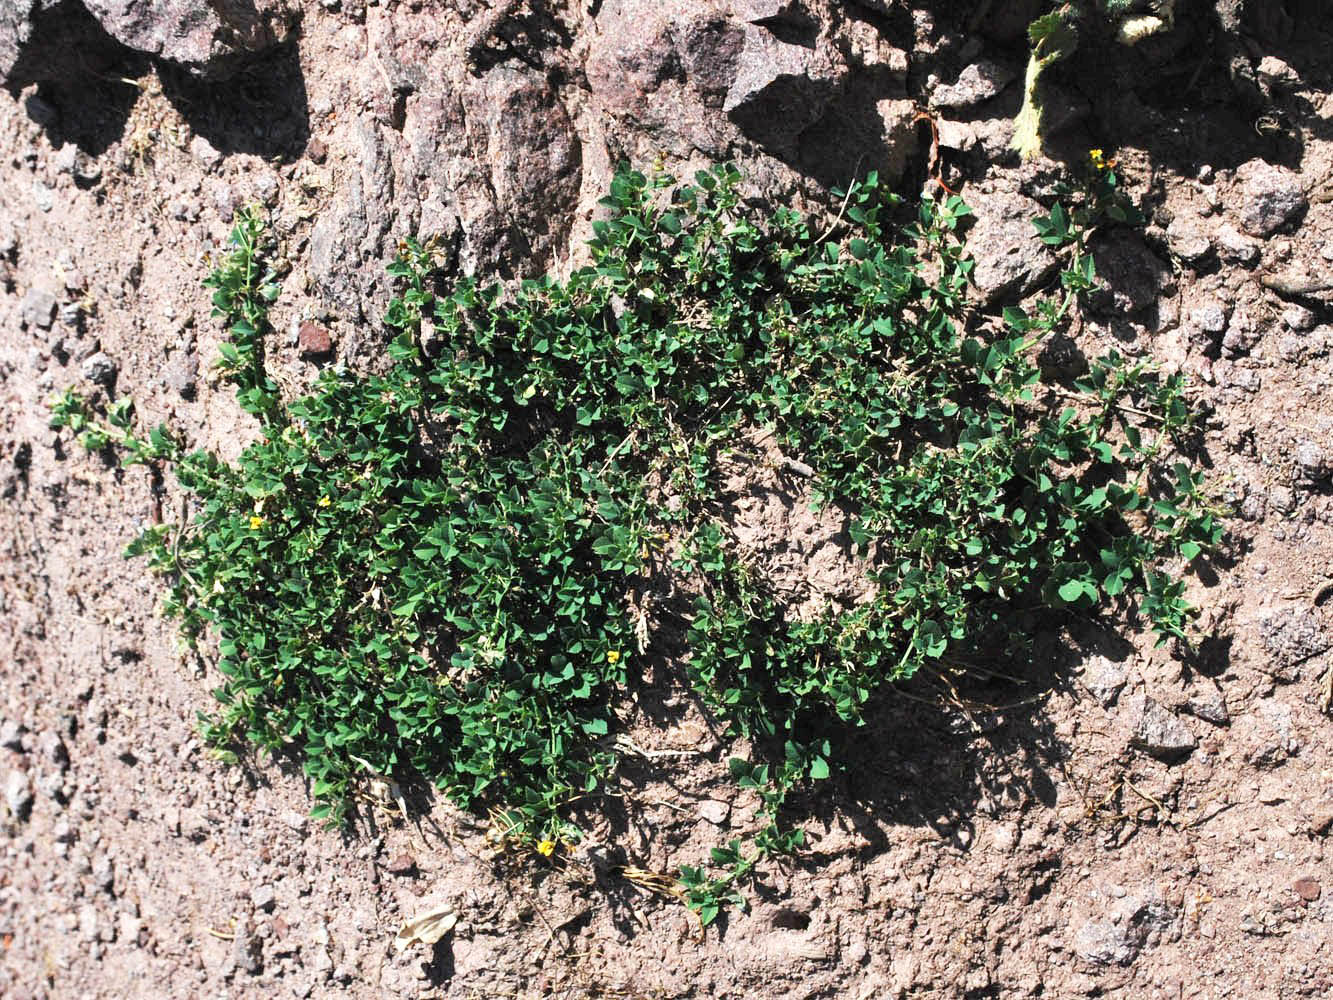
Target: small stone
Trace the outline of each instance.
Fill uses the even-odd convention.
[[[1190,689],[1186,706],[1187,711],[1194,716],[1217,726],[1223,726],[1229,724],[1230,718],[1225,699],[1220,689],[1214,682],[1207,680],[1200,680]]]
[[[128,912],[123,912],[119,914],[118,925],[118,939],[132,946],[138,946],[140,935],[144,928],[143,921],[138,917]]]
[[[306,149],[306,155],[313,162],[317,164],[322,164],[326,161],[328,150],[326,143],[322,140],[316,137],[311,139],[307,144]]]
[[[51,731],[45,731],[37,738],[36,745],[37,753],[42,760],[52,765],[62,772],[68,769],[70,765],[70,759],[67,747],[58,732]]]
[[[1242,189],[1241,224],[1244,231],[1253,236],[1269,237],[1307,209],[1308,203],[1299,175],[1288,169],[1270,164],[1260,159],[1254,159],[1243,164],[1237,169],[1236,178]]]
[[[1292,514],[1297,508],[1299,499],[1295,491],[1286,486],[1275,486],[1268,493],[1268,503],[1275,510],[1283,514]]]
[[[1309,482],[1318,482],[1327,476],[1331,466],[1330,455],[1320,443],[1309,439],[1302,439],[1295,447],[1294,457],[1296,465],[1303,479]]]
[[[313,950],[313,954],[310,959],[309,966],[321,980],[327,979],[333,970],[334,964],[326,946],[317,945]]]
[[[86,359],[82,365],[83,376],[90,382],[100,385],[109,390],[114,387],[118,374],[118,365],[104,352],[98,351]]]
[[[1196,262],[1208,256],[1212,250],[1212,242],[1198,222],[1179,216],[1167,228],[1167,238],[1170,251],[1178,257],[1188,262]]]
[[[92,904],[85,904],[79,908],[77,920],[80,935],[86,941],[97,941],[99,928],[99,920],[97,911]]]
[[[235,929],[232,943],[231,956],[235,968],[253,976],[259,974],[263,968],[263,941],[254,931],[253,927],[247,920],[243,920]]]
[[[1227,327],[1228,311],[1222,303],[1215,301],[1208,301],[1191,310],[1190,317],[1193,323],[1205,332],[1213,334],[1222,334]]]
[[[1298,86],[1301,82],[1300,74],[1287,63],[1274,55],[1265,55],[1260,61],[1256,69],[1257,74],[1261,81],[1270,86],[1278,85],[1293,86]]]
[[[941,118],[936,122],[940,146],[947,149],[954,149],[965,152],[970,150],[977,144],[978,138],[976,131],[970,124]]]
[[[255,888],[251,893],[251,903],[257,910],[269,912],[275,907],[277,899],[275,889],[270,884],[264,884]]]
[[[1258,344],[1262,331],[1247,311],[1242,308],[1233,312],[1222,340],[1223,351],[1230,357],[1246,354]]]
[[[1307,876],[1298,879],[1292,884],[1293,891],[1303,900],[1307,902],[1315,902],[1321,897],[1321,885],[1315,878]]]
[[[1114,704],[1128,680],[1128,669],[1126,663],[1114,661],[1104,656],[1098,655],[1090,658],[1085,666],[1082,680],[1084,685],[1102,707],[1108,708]]]
[[[200,135],[195,135],[190,142],[190,153],[205,169],[210,169],[221,162],[222,155],[207,139]]]
[[[983,60],[965,67],[954,83],[937,86],[930,98],[931,105],[938,108],[961,108],[975,106],[995,97],[1017,78],[1017,74],[1013,70],[989,60]]]
[[[1310,827],[1313,833],[1318,836],[1326,836],[1333,832],[1333,799],[1325,799],[1313,804],[1309,810]]]
[[[25,753],[27,748],[25,737],[27,730],[22,724],[10,719],[5,719],[0,722],[0,747],[19,753]]]
[[[1243,749],[1244,758],[1256,768],[1271,769],[1281,765],[1298,749],[1294,734],[1289,706],[1266,698],[1256,704],[1253,712],[1241,718],[1236,724],[1240,728],[1236,738]]]
[[[1222,225],[1215,231],[1214,236],[1221,256],[1225,261],[1247,265],[1252,265],[1258,261],[1260,254],[1258,244],[1244,236],[1231,225]]]
[[[27,774],[19,770],[14,770],[9,773],[5,787],[5,801],[10,814],[15,820],[26,821],[30,815],[34,799],[34,795]]]
[[[38,210],[44,213],[49,213],[54,207],[54,191],[41,181],[37,180],[33,184],[33,201]]]
[[[298,344],[302,357],[314,359],[328,357],[333,351],[330,333],[325,327],[307,320],[300,325],[298,336]]]
[[[722,826],[726,824],[729,818],[731,807],[727,802],[711,799],[706,799],[699,804],[698,811],[701,817],[717,826]]]
[[[977,219],[966,237],[967,252],[974,260],[973,280],[985,301],[991,302],[1009,294],[1021,297],[1042,286],[1059,269],[1059,261],[1038,241],[1031,239],[1031,219],[1045,211],[1040,203],[1021,194],[1012,192],[999,192],[992,194],[978,193],[971,201]]]
[[[177,353],[168,364],[164,376],[165,384],[184,399],[192,400],[196,397],[199,363],[198,355],[191,351]]]
[[[1306,661],[1333,648],[1333,637],[1314,613],[1306,609],[1298,608],[1294,610],[1272,613],[1259,621],[1260,637],[1265,648],[1272,657],[1271,663],[1264,667],[1266,672],[1287,684],[1299,679],[1299,667]],[[1307,455],[1306,461],[1322,463],[1322,453],[1319,459]]]
[[[1142,946],[1142,937],[1133,925],[1121,925],[1104,920],[1089,920],[1081,925],[1074,936],[1074,948],[1079,957],[1094,965],[1104,966],[1113,964],[1127,966],[1138,956]]]
[[[1297,304],[1289,304],[1282,313],[1282,320],[1289,329],[1300,332],[1308,331],[1316,325],[1316,317],[1313,311]]]
[[[411,854],[404,852],[396,856],[385,865],[385,870],[394,875],[406,876],[416,873],[417,865],[415,859]]]
[[[1289,796],[1285,784],[1273,778],[1269,777],[1262,780],[1259,787],[1258,798],[1261,803],[1267,805],[1275,805],[1287,800]]]
[[[307,832],[309,825],[309,818],[306,814],[293,810],[286,810],[281,817],[283,823],[296,832],[303,835]]]
[[[1145,695],[1139,695],[1128,706],[1133,728],[1131,744],[1157,759],[1167,763],[1176,762],[1190,755],[1197,746],[1197,740],[1187,727],[1173,714],[1153,699]]]
[[[276,200],[280,187],[277,176],[269,170],[259,174],[254,180],[254,191],[258,200],[265,204],[271,204]]]
[[[822,117],[829,105],[843,91],[849,68],[830,48],[787,43],[763,27],[747,24],[734,75],[726,94],[723,109],[728,118],[751,140],[779,157],[792,157],[796,155],[801,134]]]
[[[46,289],[34,287],[26,292],[20,306],[20,318],[27,326],[48,329],[52,326],[57,312],[58,303],[55,295]]]

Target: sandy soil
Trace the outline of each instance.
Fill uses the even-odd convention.
[[[767,873],[748,913],[732,912],[702,936],[686,909],[623,871],[671,872],[753,818],[756,806],[724,778],[728,755],[685,693],[666,633],[655,638],[651,710],[625,720],[642,753],[625,759],[626,808],[592,822],[593,845],[559,864],[492,852],[484,818],[466,817],[408,783],[414,823],[371,801],[355,829],[333,832],[305,819],[311,802],[297,772],[269,762],[218,763],[201,746],[194,719],[209,706],[212,663],[180,652],[172,626],[156,614],[157,586],[121,549],[155,513],[180,509],[175,484],[112,468],[47,427],[45,401],[54,389],[100,380],[199,443],[234,454],[251,428],[208,370],[218,336],[200,283],[239,203],[264,200],[280,220],[288,266],[275,358],[293,392],[317,370],[299,355],[294,329],[306,317],[330,324],[342,359],[372,364],[376,344],[312,262],[312,231],[364,165],[364,121],[394,111],[350,100],[376,17],[309,6],[299,40],[282,61],[211,94],[130,61],[89,92],[47,87],[0,96],[0,482],[0,993],[8,998],[247,997],[1014,997],[1293,998],[1333,993],[1333,768],[1329,607],[1333,584],[1333,312],[1326,279],[1333,264],[1333,111],[1329,25],[1295,32],[1279,52],[1289,76],[1269,64],[1264,110],[1216,99],[1210,69],[1194,92],[1100,106],[1062,142],[1071,157],[1095,144],[1115,151],[1153,217],[1145,237],[1104,247],[1105,305],[1071,335],[1076,350],[1114,342],[1192,373],[1198,398],[1213,409],[1205,441],[1217,494],[1235,507],[1225,552],[1191,585],[1207,641],[1189,658],[1114,623],[1081,625],[1048,641],[1059,666],[1012,679],[922,680],[887,698],[850,767],[799,807],[812,834],[809,852]],[[992,163],[988,151],[1014,109],[1012,90],[958,119],[974,139],[948,158],[948,176],[981,208],[1008,192],[1041,197],[1055,164]],[[821,524],[800,521],[800,495],[748,503],[743,481],[736,490],[752,543],[797,566],[824,546]],[[577,224],[625,123],[592,111],[567,100],[582,143]],[[455,906],[461,922],[432,954],[394,952],[392,937],[404,919],[439,903]],[[1304,203],[1267,236],[1248,234],[1275,184],[1254,159],[1287,167]],[[909,98],[922,100],[928,74],[912,73]]]

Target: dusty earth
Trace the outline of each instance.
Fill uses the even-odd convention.
[[[1322,2],[1179,4],[1176,28],[1129,51],[1091,45],[1052,74],[1050,158],[1021,166],[1006,149],[1025,57],[1022,27],[1041,4],[666,0],[205,4],[165,0],[140,6],[25,0],[0,9],[0,281],[0,693],[0,996],[33,997],[1323,997],[1333,992],[1333,774],[1329,597],[1333,590],[1333,22]],[[113,469],[47,427],[45,401],[56,388],[131,395],[147,421],[168,420],[192,440],[233,455],[252,429],[208,370],[219,335],[200,284],[239,204],[269,205],[282,246],[281,342],[269,348],[292,392],[325,364],[376,365],[384,263],[403,234],[441,234],[457,270],[506,277],[570,265],[617,159],[683,172],[723,156],[743,164],[754,197],[829,209],[828,187],[874,166],[912,197],[939,177],[974,204],[979,302],[1042,290],[1055,269],[1026,222],[1065,168],[1096,146],[1118,157],[1150,225],[1098,239],[1103,288],[1085,321],[1046,349],[1056,370],[1109,343],[1187,371],[1205,408],[1211,489],[1233,509],[1225,551],[1190,584],[1205,639],[1194,653],[1153,645],[1132,623],[1078,623],[1037,643],[1051,654],[1010,680],[973,671],[911,684],[885,698],[846,770],[797,807],[811,834],[810,851],[765,873],[748,913],[732,912],[702,936],[685,908],[624,870],[669,873],[753,819],[756,807],[724,778],[727,756],[680,683],[669,624],[654,622],[650,702],[629,716],[623,804],[589,821],[590,843],[561,863],[492,852],[485,825],[406,783],[412,824],[372,801],[345,833],[311,824],[300,772],[272,762],[218,763],[201,747],[194,720],[208,705],[212,664],[181,653],[142,566],[120,552],[156,509],[177,517],[176,485]],[[829,524],[805,516],[802,494],[742,473],[732,492],[750,544],[780,572],[845,574]],[[453,905],[461,920],[432,953],[392,948],[399,924],[434,905]]]

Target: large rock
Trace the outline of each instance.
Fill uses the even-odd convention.
[[[61,0],[0,0],[0,76],[7,84],[16,63],[32,38],[35,20],[41,13],[58,5]]]
[[[263,51],[285,40],[295,20],[295,10],[284,0],[116,0],[82,0],[85,5],[111,36],[132,49],[177,63],[197,75],[211,78],[228,74],[244,56]]]
[[[178,64],[197,76],[216,79],[230,75],[246,57],[285,42],[295,22],[298,7],[289,0],[3,0],[0,4],[0,74],[6,84],[22,83],[11,78],[16,66],[29,47],[43,44],[39,35],[46,30],[60,31],[62,23],[82,20],[86,9],[105,33],[131,50]]]
[[[1270,164],[1260,159],[1254,159],[1243,164],[1236,170],[1236,179],[1242,189],[1241,221],[1243,230],[1253,236],[1267,237],[1297,218],[1309,205],[1298,175],[1288,169]]]
[[[962,71],[955,82],[937,86],[930,99],[931,105],[938,108],[968,108],[982,103],[995,97],[1014,81],[1017,75],[1013,70],[989,59],[966,66]]]
[[[1138,234],[1126,229],[1114,229],[1094,241],[1093,252],[1096,268],[1096,287],[1089,298],[1092,308],[1100,313],[1128,316],[1155,304],[1162,291],[1169,286],[1172,276],[1169,266],[1153,253]]]
[[[1012,294],[1024,296],[1038,288],[1054,275],[1060,264],[1038,239],[1031,220],[1045,213],[1041,205],[1034,200],[1016,192],[998,192],[987,194],[979,193],[969,198],[977,220],[966,237],[966,249],[975,261],[973,280],[986,302],[991,302],[1003,295]]]
[[[821,45],[810,47],[785,42],[763,28],[748,24],[736,76],[728,92],[724,106],[725,113],[747,137],[766,150],[780,158],[791,159],[796,156],[798,139],[805,130],[818,121],[845,86],[850,68],[833,48]]]

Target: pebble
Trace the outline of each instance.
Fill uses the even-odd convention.
[[[326,357],[332,353],[332,343],[330,333],[325,327],[307,320],[300,325],[298,336],[298,345],[302,356],[308,358],[315,358]]]
[[[405,852],[396,856],[385,865],[385,870],[392,874],[403,876],[414,874],[417,867],[415,859],[412,855]]]
[[[118,373],[118,365],[104,352],[99,351],[86,359],[82,365],[82,371],[85,378],[89,381],[109,389],[114,386]]]
[[[221,162],[222,155],[207,139],[200,135],[195,135],[190,142],[190,153],[205,169],[210,169]]]
[[[20,318],[27,326],[48,329],[52,326],[57,312],[57,299],[53,293],[44,288],[34,287],[26,292],[20,306]]]
[[[31,812],[34,796],[27,774],[19,770],[14,770],[9,773],[5,787],[5,802],[11,816],[19,821],[26,821]]]
[[[727,823],[731,810],[730,804],[722,801],[711,799],[706,799],[699,804],[698,811],[701,817],[715,825],[722,826]]]
[[[1283,323],[1290,329],[1300,332],[1308,331],[1315,326],[1316,318],[1314,312],[1307,308],[1296,304],[1289,304],[1282,314]]]
[[[275,907],[277,899],[275,890],[268,884],[264,884],[255,888],[251,893],[251,903],[257,909],[268,913]]]
[[[1209,301],[1200,305],[1191,311],[1190,317],[1193,323],[1203,331],[1214,334],[1220,334],[1227,328],[1228,312],[1221,302]]]
[[[33,186],[33,203],[41,212],[46,213],[50,212],[54,206],[54,190],[38,179]]]
[[[1190,691],[1187,703],[1187,710],[1196,717],[1217,726],[1227,725],[1230,719],[1224,696],[1216,684],[1206,680],[1200,680]]]
[[[163,377],[165,385],[186,400],[193,400],[196,396],[199,367],[198,355],[191,351],[176,353],[166,367]]]
[[[1128,706],[1133,728],[1131,743],[1151,756],[1167,763],[1175,762],[1188,756],[1197,746],[1197,740],[1185,724],[1177,717],[1153,699],[1145,695],[1140,695]]]
[[[1252,265],[1258,261],[1260,253],[1258,245],[1240,233],[1233,225],[1222,225],[1215,231],[1214,235],[1220,254],[1224,260],[1245,265]]]
[[[1125,663],[1114,661],[1104,656],[1098,655],[1090,658],[1085,667],[1082,679],[1083,684],[1103,708],[1108,708],[1114,704],[1128,680],[1128,668]]]
[[[14,720],[6,719],[0,722],[0,747],[20,753],[25,753],[27,748],[25,737],[27,730],[23,725]]]
[[[1172,253],[1183,260],[1193,262],[1201,260],[1210,254],[1212,250],[1211,240],[1199,224],[1179,216],[1168,226],[1167,233],[1168,245]]]
[[[1317,901],[1321,895],[1321,885],[1315,878],[1306,876],[1298,879],[1293,884],[1292,888],[1300,898],[1308,902]]]

